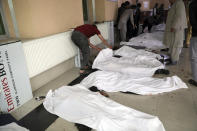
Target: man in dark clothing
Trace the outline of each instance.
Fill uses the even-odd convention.
[[[197,0],[194,0],[190,3],[189,8],[189,17],[192,28],[192,37],[190,43],[190,53],[191,65],[192,75],[192,79],[189,80],[189,83],[195,86],[197,86]]]
[[[80,72],[81,74],[85,74],[86,69],[88,68],[88,64],[90,56],[90,52],[89,45],[92,48],[96,49],[98,51],[102,50],[101,49],[101,48],[95,46],[91,43],[90,42],[89,38],[95,35],[97,35],[100,39],[108,48],[112,48],[113,47],[109,44],[108,43],[103,37],[100,32],[97,28],[96,25],[85,24],[77,27],[76,27],[72,33],[71,39],[80,50],[82,54],[83,58],[83,60],[81,66]]]
[[[123,3],[120,5],[122,6],[118,8],[118,10],[117,20],[116,23],[117,21],[117,25],[120,19],[120,17],[125,10],[125,3]]]
[[[117,25],[119,21],[121,16],[126,9],[128,5],[129,7],[130,3],[127,1],[123,3],[122,2],[121,7],[118,8],[118,12],[117,21]]]
[[[133,23],[134,21],[133,25],[129,19],[127,22],[127,28],[126,37],[126,41],[129,41],[129,39],[135,36],[135,32],[136,28],[135,23],[135,19],[134,14],[137,7],[136,5],[131,5],[129,8],[133,9]]]
[[[141,5],[142,4],[138,3],[136,9],[136,11],[134,15],[134,23],[136,26],[135,33],[135,35],[136,37],[139,29],[139,25],[141,13],[140,7],[141,9]]]
[[[125,10],[127,9],[130,4],[128,1],[125,2],[120,5],[122,6],[118,8],[118,12],[116,24],[118,26],[120,19]],[[117,26],[117,32],[119,37],[118,38],[119,41],[121,41],[121,36],[120,38],[121,34],[120,31]]]
[[[144,33],[144,29],[148,26],[148,31],[150,34],[151,30],[151,29],[153,25],[157,25],[158,24],[158,20],[157,17],[151,16],[149,16],[146,18],[145,19],[142,26],[142,33]]]
[[[153,8],[152,15],[153,16],[155,17],[158,13],[158,4],[157,2]]]
[[[159,8],[158,9],[159,23],[163,23],[165,18],[164,19],[165,15],[164,12],[165,14],[164,9],[164,4],[161,4]]]

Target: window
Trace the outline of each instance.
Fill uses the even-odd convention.
[[[1,13],[0,15],[0,35],[5,35],[6,34],[4,26],[2,19]]]
[[[143,1],[143,8],[147,10],[148,8],[149,10],[149,1]]]
[[[2,4],[2,0],[0,0],[0,39],[3,39],[8,37],[8,32],[5,20],[3,9]]]

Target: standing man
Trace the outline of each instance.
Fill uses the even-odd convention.
[[[158,3],[155,3],[154,8],[153,6],[152,16],[155,17],[156,17],[156,16],[158,12]]]
[[[164,16],[165,18],[164,14],[165,16],[164,12],[165,14],[164,9],[164,4],[161,4],[159,8],[158,9],[158,18],[159,16],[158,20],[159,18],[159,23],[163,23],[164,21]]]
[[[89,38],[95,35],[97,35],[100,39],[107,47],[112,49],[112,46],[104,39],[99,30],[98,30],[96,25],[85,24],[83,25],[76,27],[72,33],[71,39],[80,50],[82,54],[83,59],[80,70],[80,74],[85,74],[87,73],[86,70],[88,68],[88,64],[90,56],[90,50],[89,45],[92,48],[97,49],[95,50],[99,51],[102,49],[100,48],[95,46],[91,43],[90,42]]]
[[[184,4],[182,0],[169,0],[171,7],[168,13],[166,24],[166,28],[164,34],[164,38],[163,42],[166,47],[169,48],[169,52],[171,59],[171,63],[169,63],[173,65],[177,64],[178,60],[179,60],[179,56],[181,52],[183,46],[184,34],[184,29],[187,28],[187,22],[185,8]]]
[[[192,79],[189,80],[189,83],[195,86],[197,86],[197,0],[194,0],[190,3],[189,8],[189,15],[190,23],[192,27],[192,37],[190,43],[190,51],[191,67],[192,75]]]
[[[127,28],[127,24],[128,20],[130,20],[132,27],[136,27],[134,25],[133,10],[133,8],[132,10],[130,6],[128,7],[127,8],[120,17],[119,23],[118,24],[118,28],[120,31],[121,40],[124,41],[126,41]]]
[[[121,7],[118,8],[117,22],[117,24],[118,24],[121,16],[126,9],[126,7],[130,5],[131,4],[127,1],[123,3],[122,2]]]
[[[139,28],[140,19],[141,13],[140,7],[141,9],[141,3],[137,3],[136,11],[134,17],[134,24],[136,25],[135,36],[139,35],[138,34]]]
[[[118,33],[117,37],[118,35],[118,40],[121,41],[120,32],[117,26],[119,22],[121,16],[126,9],[126,8],[130,3],[127,1],[123,3],[122,2],[121,7],[118,8],[118,12],[116,24],[117,30],[117,35]]]

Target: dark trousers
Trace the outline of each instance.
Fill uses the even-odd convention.
[[[192,75],[192,79],[197,82],[197,37],[192,37],[190,43],[190,53],[191,67]]]
[[[137,22],[136,25],[136,27],[134,31],[134,35],[135,37],[138,36],[139,26],[139,22]]]
[[[148,25],[148,31],[151,32],[151,29],[153,25],[149,22],[148,21],[147,19],[146,19],[143,24],[143,28],[142,31],[144,31],[144,30]]]
[[[126,41],[129,41],[130,38],[134,37],[134,29],[132,25],[130,20],[128,20],[127,23],[127,30],[126,37]]]
[[[89,60],[90,56],[90,50],[88,42],[88,39],[85,35],[78,31],[73,31],[72,34],[71,38],[74,43],[80,50],[82,54],[83,60],[82,58],[81,69],[85,69],[83,68],[88,65]]]

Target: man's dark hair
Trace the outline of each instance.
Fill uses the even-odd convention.
[[[159,8],[163,9],[164,8],[164,4],[161,4]]]
[[[121,6],[122,7],[124,8],[125,7],[125,3],[122,3]]]
[[[141,7],[141,3],[138,3],[137,6],[139,9]]]
[[[130,2],[128,1],[123,2],[125,3],[125,7],[126,6],[130,5]]]
[[[91,25],[97,28],[97,25],[95,24]]]
[[[154,7],[158,7],[158,2],[157,4],[156,2]]]

